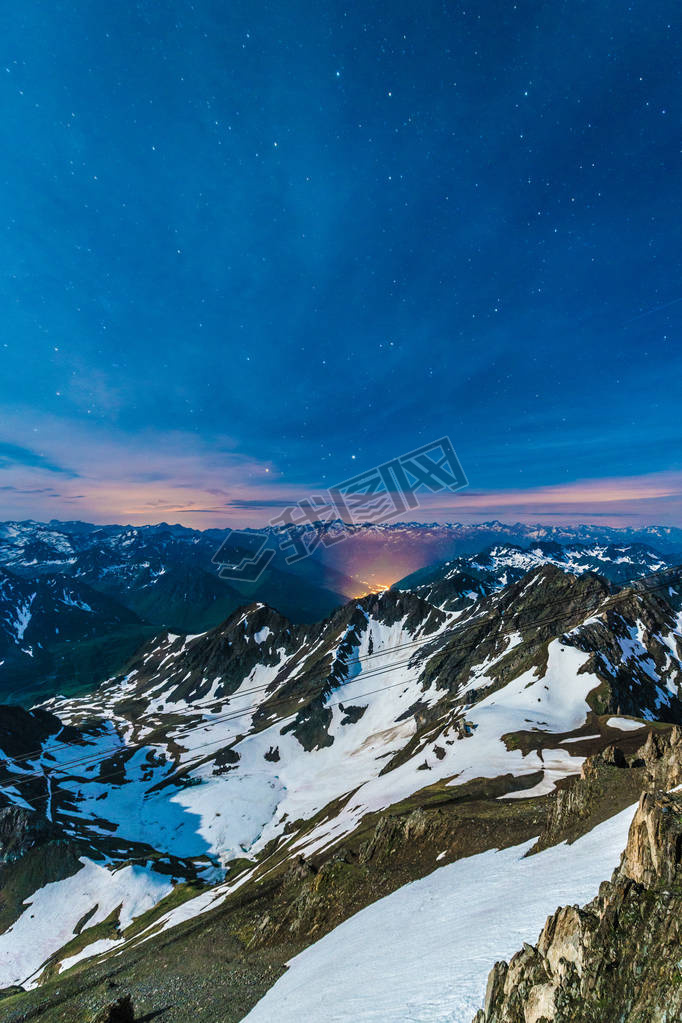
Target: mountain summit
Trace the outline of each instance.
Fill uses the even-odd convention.
[[[288,942],[304,946],[357,909],[448,860],[536,838],[567,781],[580,775],[586,758],[615,743],[628,749],[644,741],[648,722],[682,722],[682,628],[676,607],[682,587],[674,570],[625,587],[595,572],[583,553],[544,548],[524,575],[517,550],[495,548],[467,565],[466,575],[482,583],[456,608],[441,583],[458,585],[464,566],[446,566],[439,580],[351,600],[318,624],[294,623],[259,600],[240,609],[215,628],[191,636],[165,631],[145,644],[122,672],[83,698],[50,698],[39,711],[3,711],[3,888],[16,894],[4,906],[2,986],[17,986],[49,999],[52,978],[133,956],[169,938],[183,948],[183,921],[226,918],[230,934],[257,959]],[[651,554],[637,549],[631,564],[650,567]],[[44,928],[47,913],[58,913],[59,927]],[[254,916],[237,910],[255,897]],[[389,849],[401,850],[390,870],[386,859]],[[601,557],[608,569],[618,559]]]

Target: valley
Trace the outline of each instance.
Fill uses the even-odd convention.
[[[120,988],[140,1011],[178,1022],[198,998],[198,1019],[242,1020],[295,956],[310,947],[255,1010],[253,1020],[285,1013],[300,976],[311,993],[320,985],[314,977],[352,924],[358,957],[354,984],[361,984],[361,942],[388,925],[370,914],[387,899],[400,915],[405,883],[452,877],[454,902],[441,919],[444,929],[473,879],[493,870],[503,891],[531,855],[549,866],[534,913],[512,912],[524,926],[510,929],[506,945],[480,937],[487,950],[475,972],[465,969],[470,997],[456,981],[436,999],[467,1023],[481,1003],[487,970],[522,941],[533,941],[544,918],[562,899],[588,900],[616,865],[645,776],[637,750],[682,720],[682,578],[672,558],[641,544],[560,545],[544,541],[527,548],[502,543],[437,566],[384,592],[350,600],[317,623],[294,622],[261,601],[245,604],[216,626],[198,634],[162,630],[142,644],[122,670],[85,695],[48,697],[37,709],[1,708],[0,886],[0,1019],[90,1020]],[[602,860],[587,852],[595,873],[585,876],[578,853],[612,823]],[[426,996],[415,994],[414,1018],[429,1021]],[[551,872],[573,863],[565,880],[579,887],[558,888]],[[155,960],[165,963],[160,987],[149,987]],[[358,1011],[339,994],[339,1020]],[[393,1018],[388,1001],[377,1018]],[[408,954],[388,946],[388,958]],[[579,806],[564,802],[575,791]]]

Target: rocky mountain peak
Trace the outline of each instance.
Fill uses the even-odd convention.
[[[508,962],[498,962],[489,975],[484,1008],[477,1013],[473,1023],[592,1023],[616,1020],[620,1023],[664,1023],[682,1018],[682,995],[677,964],[682,928],[680,924],[682,905],[682,793],[648,789],[642,793],[630,829],[620,865],[610,881],[603,882],[598,896],[585,907],[563,906],[549,917],[535,946],[527,944]],[[649,782],[679,777],[682,731],[675,729],[660,736],[651,732],[642,752]]]
[[[682,798],[659,792],[643,792],[630,829],[628,840],[619,869],[622,878],[628,878],[649,889],[657,884],[672,885],[682,861]]]

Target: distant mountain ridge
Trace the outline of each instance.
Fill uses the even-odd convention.
[[[13,584],[6,583],[0,611],[7,622],[33,619],[28,634],[35,638],[31,644],[0,636],[0,693],[24,703],[67,687],[69,694],[84,690],[119,670],[139,645],[158,629],[195,633],[214,627],[250,601],[263,601],[295,623],[321,621],[352,597],[385,588],[416,565],[418,570],[396,585],[412,587],[440,579],[440,591],[450,593],[447,609],[462,606],[518,577],[532,566],[550,562],[573,571],[584,557],[591,569],[621,583],[674,562],[671,550],[677,543],[682,550],[682,531],[668,527],[616,530],[609,527],[547,527],[487,522],[474,525],[419,523],[347,526],[345,542],[325,546],[324,537],[339,524],[310,526],[313,555],[290,566],[282,549],[255,585],[221,579],[212,559],[230,530],[197,530],[165,523],[139,527],[52,521],[46,524],[29,521],[0,523],[0,568],[10,574]],[[79,616],[73,606],[62,628],[56,617],[66,612],[67,602],[57,600],[50,609],[39,601],[32,611],[29,599],[34,591],[48,595],[46,578],[67,580],[70,587],[84,590],[90,611]],[[508,547],[507,555],[491,553],[486,563],[482,552],[491,545]],[[661,543],[657,550],[635,537],[643,534]],[[440,565],[447,558],[451,564],[444,577]],[[431,589],[431,597],[440,604],[440,597]],[[630,548],[619,557],[618,546]],[[570,546],[573,565],[564,551]],[[20,595],[25,583],[32,592]]]
[[[492,520],[470,524],[408,521],[404,522],[348,524],[338,520],[299,527],[303,531],[313,531],[321,536],[343,528],[349,539],[373,534],[386,537],[416,534],[426,540],[429,536],[448,538],[453,542],[472,545],[479,550],[503,540],[526,547],[538,542],[589,544],[599,542],[608,544],[639,543],[647,544],[664,553],[682,553],[682,527],[670,526],[615,527],[598,524],[556,525],[509,523]],[[122,525],[100,525],[77,521],[63,522],[55,520],[45,523],[32,520],[8,520],[0,523],[0,544],[9,549],[29,567],[31,554],[35,557],[42,552],[39,563],[46,564],[52,551],[55,563],[66,560],[95,543],[118,541],[135,535],[140,538],[160,536],[192,544],[204,538],[217,546],[231,530],[215,528],[199,530],[177,524],[160,523],[142,526]],[[261,527],[243,527],[245,532],[281,535],[284,528],[266,525]],[[472,553],[473,549],[459,552]]]
[[[622,585],[677,565],[679,560],[677,555],[663,554],[646,544],[606,544],[602,543],[561,545],[553,541],[540,541],[526,548],[510,543],[498,543],[475,555],[463,556],[421,569],[394,584],[395,589],[412,589],[424,597],[450,610],[458,609],[523,577],[527,572],[544,565],[553,565],[575,575],[591,572],[601,575],[614,584]]]
[[[225,531],[198,531],[179,526],[101,527],[80,523],[49,523],[20,522],[0,524],[0,569],[6,580],[0,592],[0,695],[26,703],[67,687],[70,694],[91,687],[120,669],[145,639],[163,627],[183,632],[199,632],[216,625],[256,596],[280,608],[295,621],[321,620],[347,599],[344,593],[354,585],[340,573],[311,559],[291,569],[280,555],[255,586],[223,580],[211,560],[224,538]],[[56,599],[48,610],[49,580],[61,580],[73,593],[70,622],[62,628],[57,618],[66,611],[66,601]],[[28,644],[11,637],[11,622],[19,622],[33,642]],[[72,607],[78,601],[89,606],[89,612],[78,617]],[[32,604],[36,593],[46,598]],[[2,620],[7,622],[3,641]]]

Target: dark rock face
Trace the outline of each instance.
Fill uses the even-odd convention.
[[[479,1011],[473,1023],[672,1023],[682,1019],[682,973],[680,962],[682,935],[682,793],[643,792],[620,864],[611,881],[602,883],[598,897],[585,907],[562,907],[549,917],[536,946],[527,945],[507,963],[497,963],[489,976],[484,1009]],[[675,783],[681,771],[682,732],[674,728],[668,740],[651,734],[643,751],[644,769],[649,782]]]
[[[277,646],[291,653],[299,644],[298,635],[305,630],[295,626],[264,604],[254,604],[235,612],[221,625],[206,633],[191,637],[168,634],[162,638],[157,637],[141,650],[131,664],[129,676],[135,683],[136,690],[144,695],[145,688],[157,675],[163,664],[169,700],[199,701],[205,698],[215,680],[221,680],[214,694],[218,698],[228,698],[256,665],[271,665],[278,662]],[[264,641],[257,641],[259,636],[265,636]]]
[[[26,757],[39,751],[44,740],[60,731],[62,723],[55,715],[40,709],[29,711],[17,706],[1,705],[0,710],[0,749],[6,757]]]
[[[29,774],[28,782],[24,779],[21,795],[25,798],[36,798],[37,809],[16,804],[6,792],[0,798],[0,932],[9,927],[24,909],[23,900],[45,884],[70,876],[80,869],[77,844],[67,837],[60,825],[49,820],[45,814],[45,780],[41,776],[32,781]],[[17,777],[6,765],[10,759],[35,756],[46,738],[57,733],[63,727],[57,717],[42,710],[26,711],[19,707],[0,706],[0,749],[3,768],[0,772],[0,783],[17,786]]]
[[[92,1023],[135,1023],[135,1017],[132,1000],[129,995],[125,995],[110,1005],[105,1007],[93,1017]]]
[[[466,714],[468,708],[528,670],[540,675],[546,671],[549,643],[555,639],[588,655],[581,671],[594,674],[600,682],[586,699],[595,714],[621,714],[682,723],[682,701],[679,694],[682,681],[682,648],[675,653],[676,616],[670,604],[653,592],[636,592],[631,589],[614,592],[609,582],[589,572],[575,577],[550,564],[533,570],[517,582],[477,603],[474,613],[460,617],[453,636],[437,648],[421,675],[425,690],[430,685],[443,692],[443,700],[428,709],[426,720],[417,705],[411,709],[420,730],[447,717],[449,700],[456,715]],[[490,665],[479,687],[469,682],[483,660]],[[515,738],[533,745],[533,735]]]
[[[682,782],[682,729],[674,726],[669,735],[661,735],[654,731],[650,732],[645,743],[640,752],[645,769],[648,787],[652,789],[668,790],[677,786]]]
[[[57,828],[50,824],[44,816],[37,815],[36,811],[13,805],[0,808],[0,864],[8,864],[16,861],[26,854],[28,850],[57,836],[60,832]]]
[[[129,708],[136,700],[143,711],[149,689],[162,678],[169,702],[199,703],[212,693],[212,703],[229,700],[255,668],[276,668],[253,717],[256,727],[271,725],[273,716],[285,718],[295,715],[282,734],[292,731],[307,752],[334,744],[328,730],[332,718],[325,701],[347,679],[370,616],[389,627],[402,620],[406,635],[426,639],[447,621],[444,613],[415,594],[392,591],[353,600],[317,625],[293,624],[266,605],[258,602],[233,613],[223,624],[203,634],[190,637],[167,634],[150,642],[129,665]],[[348,723],[356,723],[365,708],[349,708]]]
[[[631,805],[636,801],[648,777],[639,751],[628,758],[619,747],[608,746],[601,752],[586,759],[582,767],[580,775],[567,779],[555,792],[551,803],[545,828],[532,851],[536,852],[564,841],[572,841],[609,817]]]
[[[424,674],[424,680],[455,692],[469,676],[472,667],[483,660],[498,660],[493,674],[499,687],[529,668],[545,667],[547,659],[547,643],[578,626],[610,596],[609,583],[595,575],[571,576],[550,564],[534,570],[501,592],[481,601],[469,624],[464,620],[455,637],[432,658]],[[501,659],[507,648],[511,632],[522,636],[522,642]],[[470,690],[469,699],[474,703],[480,693]]]
[[[170,708],[176,700],[196,705],[208,697],[223,710],[230,710],[230,699],[257,668],[272,669],[252,720],[255,729],[269,727],[275,719],[285,720],[283,734],[293,733],[307,752],[333,745],[329,699],[352,674],[353,663],[370,619],[390,628],[400,621],[404,635],[415,643],[405,642],[405,659],[425,660],[421,682],[425,691],[433,686],[441,697],[436,703],[417,700],[403,715],[415,718],[418,732],[414,746],[466,714],[467,707],[527,671],[545,671],[550,641],[558,639],[590,656],[583,670],[594,673],[601,682],[589,699],[595,713],[642,715],[682,722],[682,703],[677,694],[682,667],[665,639],[677,626],[672,607],[652,592],[615,591],[611,583],[589,572],[574,576],[549,563],[538,567],[504,589],[481,599],[473,611],[463,613],[454,629],[439,633],[448,616],[416,592],[396,590],[355,599],[317,625],[295,625],[261,602],[241,609],[212,631],[191,637],[168,634],[151,641],[128,667],[126,697],[116,710],[136,720],[149,701],[148,693],[162,684]],[[479,688],[470,685],[472,675],[485,660],[492,665]],[[352,727],[360,718],[364,707],[348,707],[342,724]]]
[[[576,633],[575,645],[592,655],[585,669],[598,675],[604,682],[592,701],[595,712],[632,714],[638,716],[643,708],[648,708],[656,719],[663,716],[659,711],[661,695],[657,682],[662,679],[667,681],[668,691],[663,694],[668,706],[664,715],[667,720],[682,722],[682,704],[679,693],[682,676],[678,662],[682,651],[677,649],[677,658],[670,658],[671,650],[660,638],[675,629],[675,616],[670,604],[653,593],[644,594],[633,590],[625,590],[613,598],[598,618],[582,626]]]

